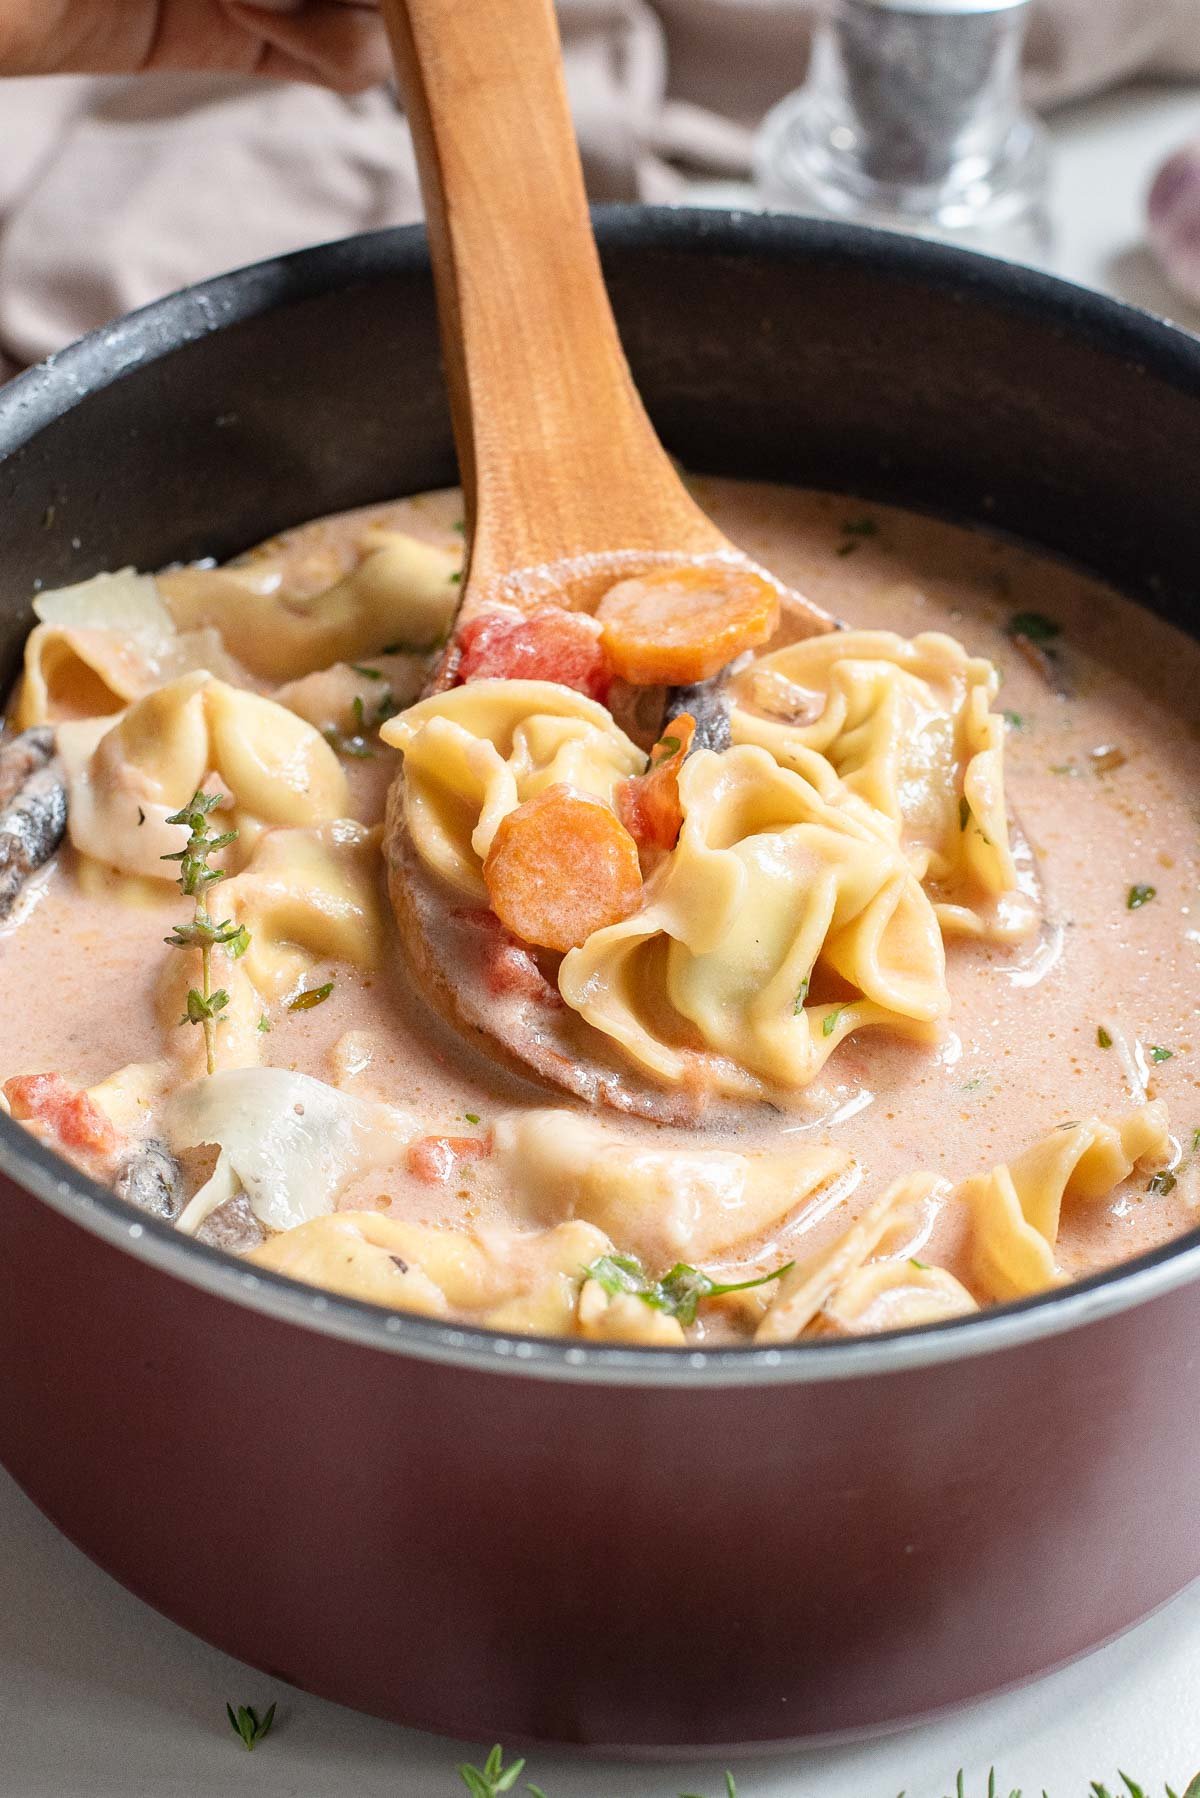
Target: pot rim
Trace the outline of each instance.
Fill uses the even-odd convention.
[[[366,1347],[479,1372],[512,1373],[606,1385],[643,1385],[690,1389],[784,1383],[801,1385],[911,1371],[1023,1346],[1115,1316],[1200,1278],[1200,1229],[1082,1281],[971,1316],[858,1339],[812,1341],[769,1348],[653,1348],[509,1334],[386,1309],[254,1268],[144,1215],[50,1151],[10,1118],[0,1113],[0,1172],[60,1215],[160,1272],[276,1320]],[[1200,404],[1200,342],[1170,321],[1047,274],[955,248],[869,228],[775,214],[664,207],[608,206],[595,209],[600,245],[702,248],[727,256],[846,260],[966,294],[972,290],[1009,309],[1034,313],[1194,392]],[[429,269],[423,226],[414,225],[361,235],[252,264],[168,296],[96,330],[0,389],[0,466],[41,429],[130,370],[227,326],[353,281]]]

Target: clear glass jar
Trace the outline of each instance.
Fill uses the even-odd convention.
[[[826,0],[814,37],[808,82],[773,109],[760,130],[756,148],[756,179],[761,199],[767,206],[869,223],[947,239],[1016,259],[1042,262],[1049,252],[1046,145],[1041,125],[1021,105],[1020,58],[1029,0]]]

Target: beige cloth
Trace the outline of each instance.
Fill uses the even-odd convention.
[[[309,87],[197,76],[138,78],[61,77],[0,82],[0,376],[59,347],[86,329],[188,282],[280,251],[418,217],[420,205],[408,129],[385,89],[349,99]],[[747,173],[753,127],[771,104],[803,79],[811,14],[807,0],[561,0],[560,9],[572,101],[593,197],[670,201],[695,177]],[[1074,97],[1137,73],[1200,74],[1200,0],[1037,0],[1027,51],[1030,91],[1040,104]]]

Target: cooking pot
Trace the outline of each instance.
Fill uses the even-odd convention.
[[[133,1211],[0,1117],[0,1459],[49,1517],[118,1580],[185,1627],[279,1679],[392,1719],[458,1734],[646,1753],[845,1736],[908,1721],[1035,1675],[1122,1631],[1200,1573],[1197,1234],[1067,1290],[963,1320],[865,1340],[712,1351],[656,1350],[510,1337],[381,1310],[249,1269]],[[1083,565],[1193,631],[1200,549],[1200,344],[1166,324],[1044,276],[906,238],[781,218],[632,208],[597,216],[604,265],[634,372],[660,434],[689,468],[832,488],[984,525]],[[454,480],[425,240],[411,228],[306,251],[210,281],[106,327],[0,391],[0,643],[14,672],[34,590],[118,566],[233,553],[298,520]],[[5,1004],[35,1006],[37,993],[6,991]]]

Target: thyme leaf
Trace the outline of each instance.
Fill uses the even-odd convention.
[[[497,1743],[489,1753],[482,1769],[469,1765],[460,1765],[457,1772],[472,1798],[496,1798],[512,1789],[526,1764],[523,1758],[511,1763],[505,1768],[501,1746]]]
[[[306,989],[297,994],[288,1004],[288,1011],[301,1011],[313,1008],[322,1003],[331,995],[335,983],[331,980],[317,987]]]
[[[1138,884],[1130,887],[1127,896],[1127,909],[1132,911],[1140,908],[1156,897],[1156,889],[1153,885]]]
[[[226,1710],[231,1727],[248,1751],[253,1751],[257,1744],[270,1732],[276,1712],[276,1704],[274,1701],[261,1719],[253,1707],[239,1705],[235,1711],[233,1706],[227,1703]]]
[[[1102,1025],[1097,1028],[1097,1042],[1099,1047],[1103,1049],[1107,1049],[1111,1048],[1113,1039],[1108,1031]]]

